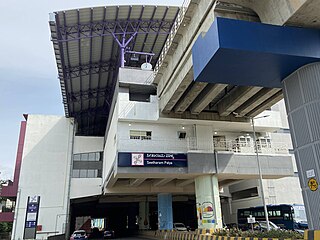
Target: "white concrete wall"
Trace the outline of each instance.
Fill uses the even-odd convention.
[[[151,82],[152,84],[154,77],[154,72],[151,70],[143,70],[136,68],[131,68],[125,67],[127,68],[120,68],[119,71],[119,76],[118,76],[120,83],[137,84],[141,84],[150,85]]]
[[[19,188],[16,211],[15,231],[12,238],[17,239],[22,239],[23,235],[26,209],[27,197],[37,195],[41,197],[38,221],[38,225],[42,225],[42,233],[37,234],[37,238],[41,239],[55,232],[62,233],[66,218],[68,197],[70,170],[72,148],[73,132],[73,128],[72,119],[58,116],[28,115],[23,157],[20,175]]]
[[[274,195],[276,199],[276,204],[295,204],[293,203],[299,204],[303,204],[303,200],[302,195],[300,184],[298,176],[291,176],[293,177],[280,178],[282,179],[265,180],[273,183],[270,183],[265,184],[271,186]],[[268,193],[270,199],[270,189]],[[270,205],[271,204],[273,203],[269,201]]]
[[[154,121],[158,120],[159,117],[158,100],[156,95],[151,95],[150,98],[150,102],[129,101],[129,89],[127,88],[119,88],[119,110],[118,115],[119,113],[119,119],[133,120]]]
[[[303,204],[303,202],[299,180],[298,176],[293,176],[277,179],[264,179],[263,184],[266,202],[266,204]],[[255,197],[236,200],[231,200],[231,209],[227,202],[222,202],[222,207],[224,218],[225,223],[229,224],[232,223],[237,223],[237,210],[243,208],[253,207],[258,206],[262,206],[262,201],[259,184],[258,180],[251,179],[253,180],[247,180],[236,184],[237,188],[237,191],[248,189],[254,187],[258,187],[259,196]]]
[[[280,115],[281,123],[281,127],[287,129],[289,129],[289,126],[288,121],[286,108],[285,103],[283,98],[282,100],[278,102],[278,103],[273,106],[272,107],[271,109],[275,111],[279,111]]]
[[[107,135],[104,148],[103,163],[102,182],[104,183],[116,159],[117,155],[117,140],[118,136],[117,135],[118,123],[119,103],[118,101],[115,105],[114,111],[112,115],[112,119],[110,122],[110,126],[109,131]]]
[[[102,152],[104,148],[104,138],[102,137],[89,137],[79,136],[75,136],[74,143],[74,148],[73,153],[75,154],[79,153],[96,152]]]
[[[71,186],[70,199],[80,198],[85,197],[92,196],[101,195],[102,191],[102,178],[72,178],[71,182]]]
[[[132,151],[161,152],[187,152],[187,139],[178,139],[178,132],[181,131],[186,132],[186,138],[193,136],[193,125],[167,124],[154,123],[124,122],[119,122],[118,129],[118,151]],[[151,140],[138,140],[130,139],[130,130],[150,131],[152,132],[152,136]]]

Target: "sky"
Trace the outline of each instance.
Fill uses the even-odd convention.
[[[111,5],[133,5],[137,4],[154,5],[172,5],[181,6],[184,0],[163,0],[159,1],[141,0],[110,0],[106,1],[98,0],[30,0],[26,1],[16,0],[10,0],[8,1],[0,1],[0,7],[1,11],[0,18],[0,95],[0,179],[8,179],[13,178],[13,174],[20,126],[20,122],[24,119],[22,113],[35,114],[64,115],[63,107],[55,60],[52,43],[50,40],[50,34],[48,21],[49,13],[56,11],[89,7]]]

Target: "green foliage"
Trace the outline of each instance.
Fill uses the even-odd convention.
[[[294,240],[303,239],[303,235],[299,233],[294,231],[284,230],[270,230],[269,232],[253,231],[243,231],[236,228],[231,228],[233,229],[222,229],[218,230],[213,234],[218,236],[237,237],[249,237],[270,238],[278,238],[279,240],[290,239]]]
[[[0,233],[5,233],[12,232],[12,228],[13,224],[12,222],[0,222]]]

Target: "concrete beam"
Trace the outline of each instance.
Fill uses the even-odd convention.
[[[270,98],[275,94],[280,91],[282,90],[277,88],[272,89],[268,88],[265,88],[261,90],[255,95],[238,108],[237,108],[235,112],[237,112],[240,116],[244,116],[257,107],[265,101]]]
[[[183,187],[190,184],[194,182],[194,179],[186,179],[182,180],[177,180],[176,185],[178,187]]]
[[[201,93],[193,103],[190,108],[192,114],[198,114],[203,111],[215,97],[217,97],[219,93],[225,89],[226,86],[227,88],[227,84],[214,84],[210,85],[202,92]]]
[[[159,104],[160,108],[160,111],[167,113],[171,111],[175,105],[179,100],[185,91],[189,86],[193,80],[193,73],[192,60],[191,55],[190,55],[181,67],[176,73],[173,77],[174,81],[173,80],[164,88],[162,92],[161,93],[161,88],[158,87],[158,96],[160,96],[160,100]]]
[[[209,83],[201,82],[194,82],[192,85],[192,86],[188,91],[180,100],[175,107],[175,112],[178,113],[182,113],[185,111],[201,92],[208,84]]]
[[[220,121],[239,122],[248,122],[248,119],[243,117],[236,117],[233,115],[229,115],[224,117],[215,112],[201,112],[201,113],[197,115],[192,113],[188,111],[183,112],[185,113],[180,114],[172,112],[165,114],[161,113],[160,116],[162,118],[167,118],[182,119],[197,120],[216,121]]]
[[[112,176],[109,180],[106,185],[106,188],[112,188],[114,186],[118,179]]]
[[[143,183],[147,178],[140,178],[136,179],[130,179],[130,181],[129,185],[133,187],[137,187]]]
[[[282,99],[283,99],[283,95],[282,91],[280,91],[264,102],[247,114],[250,117],[254,117],[263,112],[264,110],[269,108],[278,102]]]
[[[173,178],[163,178],[165,179],[161,179],[153,181],[153,182],[152,186],[154,187],[158,187],[163,186],[172,181],[173,180],[175,179]]]
[[[222,116],[228,116],[249,99],[255,95],[256,93],[262,89],[262,87],[251,87],[242,86],[238,87],[228,95],[224,98],[222,100],[218,105],[218,111],[221,117]]]
[[[168,66],[165,69],[162,65],[158,71],[164,74],[161,77],[156,75],[155,79],[155,83],[158,83],[158,95],[160,99],[159,103],[161,112],[166,113],[170,112],[193,80],[192,59],[191,55],[193,43],[197,40],[197,38],[202,32],[206,32],[210,27],[214,19],[214,14],[213,9],[215,1],[210,1],[210,4],[206,1],[195,0],[191,2],[186,10],[185,17],[196,19],[198,21],[190,21],[189,25],[187,23],[180,25],[178,31],[173,40],[179,42],[177,48],[172,55],[166,55],[164,60],[169,62]]]
[[[231,3],[240,5],[252,9],[260,16],[261,22],[266,23],[278,25],[282,25],[286,23],[298,11],[303,5],[309,1],[313,1],[317,3],[319,2],[316,0],[280,0],[282,1],[276,0],[260,1],[244,0],[223,0],[223,2]]]

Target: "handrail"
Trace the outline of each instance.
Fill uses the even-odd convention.
[[[215,141],[213,142],[215,150],[220,151],[225,151],[239,153],[255,153],[255,145],[253,141],[240,141],[224,140],[222,141]],[[258,151],[259,153],[282,154],[287,154],[288,152],[288,147],[286,143],[269,141],[270,142],[263,142],[257,141],[257,145]]]
[[[209,141],[205,139],[190,137],[183,139],[179,139],[157,138],[153,137],[150,139],[143,138],[143,139],[136,138],[134,139],[130,139],[124,136],[120,136],[118,139],[118,145],[119,149],[123,148],[129,151],[180,151],[184,152],[191,151],[211,152],[218,151],[224,151],[236,153],[248,153],[252,154],[255,153],[255,148],[253,142],[221,141],[218,142],[214,141]],[[257,143],[258,152],[264,154],[288,154],[288,148],[285,143],[273,142],[272,141],[267,143]]]
[[[187,9],[191,1],[192,0],[184,0],[184,1],[172,27],[169,35],[168,36],[164,46],[163,49],[160,54],[157,62],[154,69],[154,75],[155,77],[161,66],[168,51],[177,32],[183,20]]]

